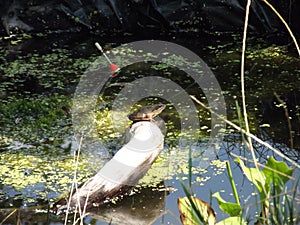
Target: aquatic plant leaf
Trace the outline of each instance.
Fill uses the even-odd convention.
[[[256,187],[261,194],[263,191],[263,187],[264,187],[266,182],[264,174],[259,170],[258,170],[255,168],[249,168],[244,165],[243,161],[242,161],[238,158],[236,158],[235,161],[239,163],[244,173],[250,182],[252,182]]]
[[[223,220],[217,223],[216,225],[245,225],[247,224],[242,217],[230,217],[228,218]]]
[[[210,206],[209,204],[202,200],[198,198],[194,197],[190,197],[178,198],[178,206],[180,214],[180,218],[183,225],[195,225],[204,224],[213,225],[216,223],[216,219],[214,211]],[[199,213],[201,216],[201,218],[198,217]]]
[[[277,189],[278,193],[280,193],[284,184],[289,180],[291,175],[292,175],[294,170],[293,168],[289,168],[285,162],[280,162],[276,160],[271,156],[266,163],[266,166],[262,171],[264,174],[266,178],[266,183],[272,183],[275,187]]]
[[[266,208],[270,207],[267,205],[269,205],[268,198],[270,194],[270,186],[268,182],[267,182],[264,174],[262,171],[255,168],[249,168],[244,165],[243,161],[242,161],[238,158],[236,158],[235,161],[240,163],[240,165],[244,173],[250,182],[251,182],[255,185],[258,190],[261,202],[262,208],[266,209]]]
[[[222,198],[219,192],[217,192],[212,195],[212,196],[216,198],[218,201],[220,209],[222,210],[230,216],[232,217],[236,216],[240,216],[242,211],[242,209],[240,205],[236,203],[228,202],[223,199]]]

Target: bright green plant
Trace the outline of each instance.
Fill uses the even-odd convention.
[[[259,170],[245,166],[244,162],[237,158],[236,160],[240,165],[245,175],[249,181],[255,185],[259,193],[261,209],[261,217],[257,219],[256,225],[267,224],[284,224],[293,225],[298,224],[300,220],[300,216],[297,211],[297,207],[294,206],[294,202],[296,191],[294,190],[291,195],[287,192],[285,184],[290,180],[294,170],[293,168],[289,168],[286,163],[277,161],[271,156],[262,170]],[[182,183],[183,189],[187,197],[178,199],[178,207],[180,211],[181,222],[185,225],[202,224],[208,225],[215,224],[215,215],[213,210],[209,204],[200,199],[193,196],[192,189]],[[243,208],[240,202],[239,198],[232,175],[229,163],[227,161],[226,163],[233,194],[235,198],[235,202],[229,202],[224,200],[218,191],[212,195],[218,200],[220,209],[227,213],[230,217],[217,223],[217,225],[228,224],[238,224],[243,225],[247,224],[243,217]],[[191,159],[188,165],[191,166]],[[192,179],[190,175],[188,179]],[[298,181],[295,186],[298,186]]]
[[[259,193],[261,205],[261,217],[258,221],[262,224],[265,223],[269,224],[269,213],[271,216],[277,213],[279,216],[279,209],[285,209],[285,204],[281,204],[280,196],[284,196],[285,194],[283,191],[286,183],[291,177],[295,169],[288,167],[286,163],[277,161],[271,156],[266,163],[265,167],[261,170],[257,170],[254,168],[249,168],[245,166],[243,162],[238,157],[236,160],[240,165],[244,173],[249,181],[255,185]],[[290,211],[291,215],[285,215],[289,217],[295,212],[291,207],[292,211]],[[292,217],[288,220],[293,221]],[[291,202],[287,203],[286,204],[293,204]],[[273,205],[269,204],[273,202]],[[277,224],[282,224],[280,223],[274,223]],[[290,224],[295,224],[294,222]]]
[[[218,201],[220,209],[229,215],[230,217],[226,219],[219,222],[218,224],[246,224],[246,223],[242,217],[242,207],[240,203],[239,197],[236,189],[229,162],[227,160],[226,162],[226,166],[229,177],[230,182],[235,199],[236,203],[225,201],[221,196],[219,192],[214,193],[213,195]]]
[[[245,166],[244,162],[237,158],[236,160],[240,165],[247,179],[256,186],[260,197],[261,215],[256,224],[297,224],[297,216],[293,206],[293,197],[291,198],[284,192],[284,188],[287,181],[289,181],[293,173],[294,169],[288,167],[286,163],[277,161],[271,156],[266,163],[265,167],[261,170],[257,170],[256,168],[250,168]],[[233,191],[237,203],[228,202],[222,199],[219,192],[215,193],[213,197],[217,198],[220,208],[221,209],[230,216],[231,220],[235,220],[236,224],[246,224],[241,220],[242,212],[242,207],[239,201],[230,168],[228,163],[228,172]],[[281,201],[281,196],[283,196],[283,201]],[[295,195],[294,191],[293,195]]]

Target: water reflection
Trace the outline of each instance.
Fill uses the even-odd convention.
[[[157,220],[161,215],[163,211],[165,206],[166,196],[169,192],[163,184],[156,187],[150,187],[141,189],[138,193],[130,197],[124,198],[120,203],[116,204],[108,204],[95,208],[88,212],[89,216],[98,220],[113,224],[122,224],[126,225],[139,224],[150,224]],[[88,217],[86,220],[87,221],[91,220]]]
[[[122,224],[126,225],[139,224],[151,224],[159,218],[164,210],[166,201],[166,197],[169,193],[168,188],[162,183],[154,187],[135,188],[135,189],[130,196],[123,196],[123,199],[118,200],[116,203],[107,203],[93,208],[87,212],[87,216],[83,220],[85,224],[92,224],[98,221],[97,224]],[[0,209],[0,221],[7,225],[22,224],[30,224],[34,221],[35,224],[46,225],[57,225],[64,224],[64,215],[56,216],[51,210],[49,206],[45,206],[43,207],[24,207],[16,209]],[[69,214],[68,224],[74,221],[81,221],[75,214]]]

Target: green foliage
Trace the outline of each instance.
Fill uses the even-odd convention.
[[[299,224],[300,222],[300,214],[298,206],[294,203],[295,199],[297,199],[297,195],[296,197],[297,192],[295,191],[291,194],[289,194],[289,192],[286,187],[283,192],[282,196],[276,196],[276,191],[274,187],[273,190],[272,195],[274,195],[273,200],[272,202],[274,207],[271,210],[270,216],[270,220],[271,224],[280,224],[292,225]],[[298,186],[299,188],[299,182],[300,180],[298,180],[295,185],[295,186],[296,191]]]
[[[235,160],[240,164],[243,171],[248,180],[256,186],[260,196],[261,208],[263,212],[271,212],[258,220],[258,224],[262,224],[266,221],[270,221],[274,224],[289,224],[293,225],[300,221],[299,212],[293,208],[294,200],[296,192],[294,191],[290,197],[286,192],[283,192],[285,183],[291,179],[294,169],[288,167],[286,163],[277,161],[271,156],[262,170],[257,170],[254,168],[247,168],[242,161],[238,158]],[[190,201],[194,199],[192,190],[182,183],[181,183],[184,191],[187,197],[182,199],[178,199],[178,205],[181,215],[182,224],[209,224],[207,221],[209,208],[213,213],[213,211],[208,204],[200,199]],[[226,224],[240,224],[242,225],[247,224],[242,217],[243,208],[240,203],[238,195],[235,203],[225,201],[218,191],[211,196],[215,197],[218,201],[220,209],[229,215],[230,217],[219,222],[217,225]],[[227,169],[230,176],[233,192],[235,192],[235,187],[229,164],[228,164]],[[280,197],[280,196],[283,196],[283,202]]]
[[[285,201],[282,205],[281,200],[279,196],[286,195],[283,191],[284,186],[291,177],[295,169],[288,167],[286,163],[277,161],[271,156],[266,163],[264,169],[258,170],[254,168],[250,168],[246,167],[242,161],[238,157],[236,160],[240,165],[244,173],[250,182],[255,185],[259,193],[261,205],[262,214],[262,218],[258,218],[260,223],[274,219],[274,215],[285,214],[285,220],[292,220],[294,211],[294,209],[290,207],[288,209],[287,206],[293,205],[293,201]],[[283,223],[277,222],[274,224],[281,224]],[[273,201],[273,207],[271,204]],[[289,212],[290,214],[285,213]],[[293,222],[290,224],[294,224]]]
[[[271,187],[275,187],[278,195],[281,193],[285,183],[289,180],[294,170],[294,169],[287,167],[286,163],[277,161],[271,156],[268,160],[264,169],[260,171],[254,168],[247,168],[242,161],[238,157],[236,160],[240,164],[243,171],[247,178],[251,182],[255,185],[259,192],[260,196],[262,202],[268,202],[271,191]]]
[[[217,192],[212,195],[212,196],[216,198],[217,198],[219,205],[220,209],[226,213],[231,217],[237,217],[241,216],[242,211],[242,207],[239,204],[235,203],[228,202],[222,199],[219,192]]]
[[[268,184],[268,187],[265,187],[269,190],[272,186],[276,188],[277,193],[281,193],[285,183],[289,180],[292,175],[294,171],[294,169],[293,168],[289,168],[286,163],[277,161],[272,157],[270,157],[262,171],[266,178],[266,184]]]
[[[186,196],[186,197],[182,198],[178,198],[178,206],[180,213],[180,218],[183,225],[196,225],[198,224],[211,225],[215,224],[216,220],[216,217],[214,211],[208,203],[200,199],[193,196],[194,194],[192,188],[193,163],[192,162],[193,160],[192,153],[191,149],[189,149],[189,153],[187,173],[188,177],[188,186],[184,185],[184,184],[181,178],[181,185],[183,189]],[[221,164],[216,164],[219,165]]]
[[[229,178],[236,202],[237,203],[228,202],[226,201],[221,197],[219,192],[214,193],[212,196],[216,198],[218,201],[220,209],[222,210],[230,216],[230,217],[241,218],[242,214],[242,208],[240,203],[239,198],[235,185],[231,170],[230,165],[228,161],[226,161],[226,166],[229,177]]]
[[[217,223],[216,225],[245,225],[247,224],[242,217],[241,217],[231,216],[233,217],[229,217]]]
[[[235,161],[240,163],[240,165],[245,175],[248,179],[251,182],[255,185],[259,192],[260,193],[262,194],[263,199],[266,199],[267,195],[266,197],[264,190],[266,182],[265,178],[262,172],[258,170],[255,168],[249,168],[244,165],[243,161],[241,161],[238,157]]]

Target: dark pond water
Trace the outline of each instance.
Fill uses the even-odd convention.
[[[199,75],[206,71],[203,65],[183,57],[180,51],[173,55],[165,49],[159,49],[160,61],[147,52],[131,52],[125,47],[121,49],[119,45],[145,39],[129,36],[106,38],[83,34],[54,34],[4,38],[0,40],[1,63],[0,76],[0,224],[64,224],[65,215],[55,215],[50,208],[61,196],[67,194],[73,180],[74,168],[73,154],[78,148],[76,136],[78,129],[74,124],[81,122],[72,120],[73,106],[79,103],[73,102],[85,76],[97,68],[90,91],[99,88],[93,110],[96,139],[90,134],[86,134],[87,138],[81,147],[82,152],[77,171],[78,183],[82,183],[96,172],[122,145],[122,137],[126,129],[130,124],[126,116],[136,102],[141,105],[163,102],[168,106],[160,116],[166,123],[166,132],[164,149],[148,173],[130,195],[115,203],[106,204],[91,210],[83,220],[82,224],[180,224],[177,199],[185,195],[179,181],[188,182],[188,153],[189,147],[193,149],[193,190],[198,197],[212,204],[219,221],[227,217],[219,208],[216,199],[211,197],[212,193],[220,192],[224,199],[234,201],[224,161],[229,159],[244,211],[244,216],[254,222],[259,200],[254,186],[242,175],[242,171],[233,160],[237,155],[251,160],[250,154],[242,141],[242,136],[231,127],[216,123],[218,134],[214,134],[215,128],[211,123],[211,114],[194,103],[195,114],[185,115],[184,103],[191,101],[187,96],[192,95],[211,105],[215,101],[210,99],[224,98],[227,118],[239,125],[237,101],[241,106],[240,72],[241,35],[164,36],[164,40],[184,47],[196,53],[208,66],[220,87],[220,95],[207,96],[208,91],[206,84],[199,84],[195,78],[195,74],[186,74],[185,69],[193,68]],[[300,146],[299,88],[300,84],[300,60],[283,46],[271,39],[267,41],[256,37],[250,37],[248,43],[245,74],[247,108],[251,132],[299,164]],[[117,77],[111,79],[107,63],[94,46],[96,41],[102,44],[114,63],[122,67],[121,72]],[[262,164],[272,155],[278,160],[288,161],[262,145],[254,142],[254,149]],[[198,156],[220,132],[222,137],[209,150],[214,153],[207,158]],[[184,119],[197,118],[199,124],[191,130],[185,125]],[[181,137],[189,137],[192,131],[192,142],[182,149]],[[129,86],[139,90],[123,97],[121,92]],[[145,86],[139,87],[134,81],[150,77]],[[300,189],[296,189],[295,205],[300,209]],[[296,180],[300,178],[299,168],[292,174]],[[295,183],[290,181],[287,186],[289,190],[295,188]],[[139,54],[143,60],[138,62],[132,60]],[[72,224],[74,215],[70,214],[68,224]],[[156,93],[150,94],[146,91],[148,87]],[[82,99],[82,108],[87,103]],[[249,166],[254,167],[250,161]]]

